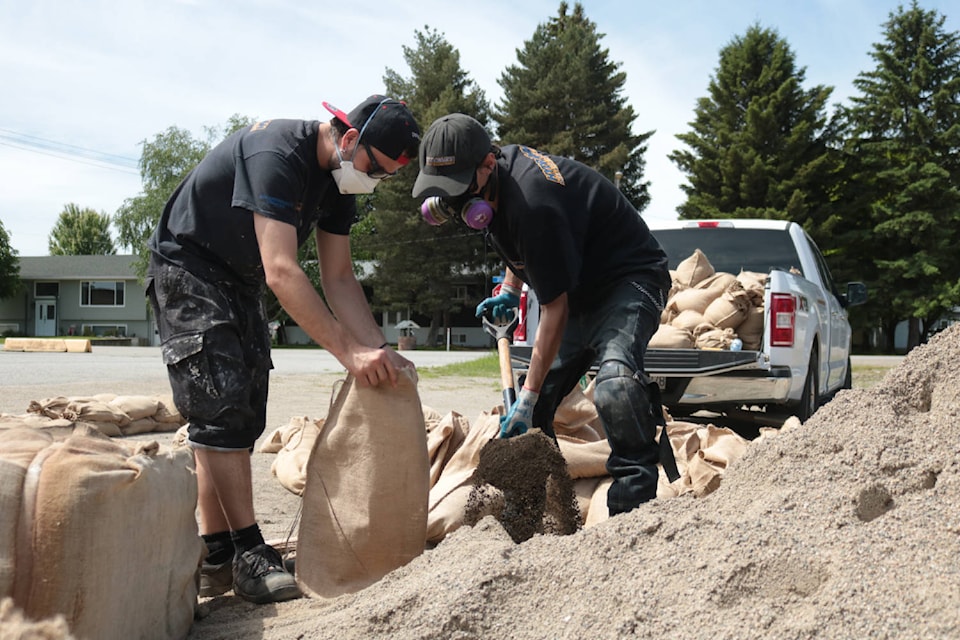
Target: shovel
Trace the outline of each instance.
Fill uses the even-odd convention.
[[[518,326],[519,317],[516,313],[513,318],[508,324],[494,324],[485,315],[481,317],[484,330],[496,340],[498,352],[502,391],[505,410],[509,410],[516,400],[516,395],[510,353],[510,346],[514,329]]]

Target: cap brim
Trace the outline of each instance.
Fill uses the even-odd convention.
[[[321,104],[335,116],[344,123],[352,127],[353,125],[351,124],[347,114],[340,109],[325,101]]]
[[[411,195],[415,198],[435,196],[446,197],[456,197],[467,191],[473,179],[475,168],[449,176],[428,174],[421,171],[416,180]]]

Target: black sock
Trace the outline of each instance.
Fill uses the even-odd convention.
[[[230,535],[238,555],[250,550],[258,545],[265,543],[257,523],[254,524],[246,528],[230,532]]]
[[[208,551],[206,562],[210,564],[219,564],[225,561],[232,559],[235,552],[230,530],[215,533],[202,535]]]

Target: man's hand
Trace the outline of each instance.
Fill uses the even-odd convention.
[[[388,381],[391,385],[396,386],[398,377],[396,363],[391,355],[392,351],[389,347],[383,348],[360,347],[352,355],[350,359],[351,366],[347,367],[349,372],[353,375],[361,387],[374,387]]]
[[[509,321],[512,317],[513,309],[518,308],[520,303],[519,290],[509,285],[501,285],[499,294],[485,299],[476,307],[476,317],[481,317],[489,309],[494,320],[504,322]]]
[[[532,425],[532,414],[540,394],[523,386],[516,402],[509,408],[508,413],[500,418],[500,438],[508,438],[525,433]]]

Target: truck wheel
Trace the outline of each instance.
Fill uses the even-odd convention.
[[[848,357],[846,372],[844,380],[841,389],[846,390],[852,389],[852,362],[849,356]]]
[[[819,391],[818,359],[816,351],[816,345],[814,345],[814,349],[811,355],[807,374],[800,401],[795,407],[798,419],[802,422],[806,422],[815,412],[819,407],[821,403]]]

